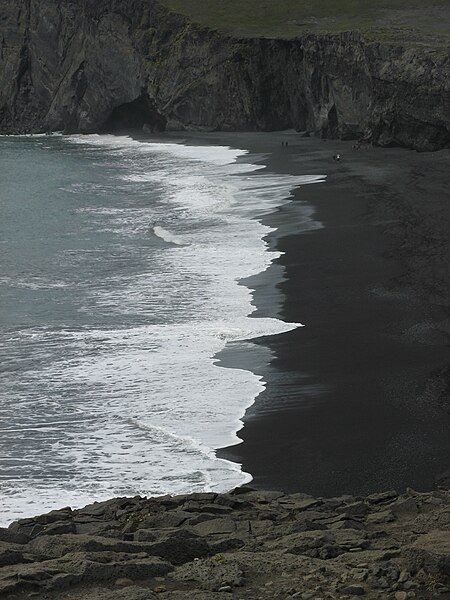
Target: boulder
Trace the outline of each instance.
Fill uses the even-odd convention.
[[[8,528],[4,528],[0,527],[0,542],[6,542],[18,544],[26,544],[30,541],[30,537],[24,533],[12,530]]]
[[[367,516],[366,520],[368,524],[382,524],[389,523],[395,520],[395,516],[391,510],[385,510],[383,511],[375,512],[368,515]]]
[[[177,568],[171,575],[174,580],[186,582],[196,582],[204,589],[214,591],[218,590],[224,586],[229,586],[233,587],[243,585],[244,581],[244,574],[241,566],[239,562],[232,560],[224,560],[219,554],[216,558],[206,559],[187,564]]]
[[[428,572],[446,576],[450,576],[450,531],[433,531],[428,534],[422,535],[412,544],[407,547],[404,552],[407,559],[410,570],[416,571],[422,568]]]
[[[64,521],[73,518],[73,513],[71,507],[67,507],[57,510],[50,511],[49,513],[39,516],[34,519],[36,523],[43,525],[48,525],[54,523]]]
[[[232,519],[226,518],[213,518],[193,526],[192,529],[198,534],[204,536],[222,534],[229,534],[234,533],[237,529],[236,523]]]
[[[24,561],[23,552],[23,546],[16,544],[5,542],[0,542],[0,567],[20,563]]]
[[[352,596],[360,596],[365,594],[365,590],[363,586],[354,584],[355,585],[349,585],[344,587],[340,590],[342,594],[344,594]]]

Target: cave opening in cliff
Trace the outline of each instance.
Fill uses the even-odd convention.
[[[156,108],[155,103],[147,94],[143,94],[136,99],[130,102],[122,104],[114,108],[110,115],[101,128],[101,132],[116,133],[122,131],[139,130],[149,132],[157,132],[164,131],[166,126],[166,118],[158,112]]]

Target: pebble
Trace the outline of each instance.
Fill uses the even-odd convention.
[[[408,596],[407,592],[403,591],[397,591],[395,594],[395,600],[407,600]]]
[[[229,585],[223,585],[225,586],[221,586],[218,590],[220,592],[230,592],[232,591],[232,587]]]

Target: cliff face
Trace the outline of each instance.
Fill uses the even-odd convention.
[[[356,33],[329,35],[306,35],[296,40],[238,39],[195,25],[152,0],[9,0],[3,0],[0,9],[0,131],[5,132],[59,130],[88,132],[147,125],[150,129],[179,128],[238,130],[267,130],[290,128],[320,132],[325,137],[355,138],[364,135],[376,143],[401,145],[421,149],[436,149],[450,145],[449,58],[444,48],[408,48],[386,43],[369,43]]]

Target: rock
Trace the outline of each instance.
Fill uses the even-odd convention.
[[[417,587],[417,585],[414,581],[408,580],[403,583],[402,586],[404,590],[409,590],[413,589]]]
[[[325,548],[329,549],[334,545],[335,539],[334,535],[330,532],[326,531],[308,531],[303,533],[288,535],[280,541],[276,542],[275,547],[281,547],[286,548],[287,552],[294,554],[305,554],[313,556],[318,556],[320,549]]]
[[[230,514],[233,510],[232,506],[227,505],[223,505],[217,502],[213,504],[205,504],[202,508],[202,512],[204,511],[214,515],[223,515]],[[230,503],[234,506],[238,506],[241,504],[235,501]]]
[[[336,543],[344,550],[350,549],[357,548],[365,549],[369,547],[369,543],[364,532],[358,530],[350,529],[345,529],[343,530],[335,531],[334,536]]]
[[[67,520],[73,517],[72,509],[69,507],[61,509],[52,511],[46,514],[39,516],[34,519],[36,523],[43,525],[47,525]]]
[[[308,519],[304,519],[293,523],[289,526],[289,533],[298,533],[306,531],[323,530],[327,529],[326,525],[317,521],[312,521]],[[253,524],[252,527],[253,529]]]
[[[85,584],[91,585],[109,583],[123,577],[133,579],[140,579],[163,575],[172,569],[172,565],[155,557],[149,557],[144,554],[138,555],[132,555],[124,553],[104,552],[77,552],[65,554],[64,559],[55,559],[30,564],[16,565],[2,569],[0,575],[0,598],[2,593],[18,593],[39,587],[49,591],[64,589],[74,585]]]
[[[345,529],[351,529],[356,530],[354,529],[364,530],[365,527],[363,523],[354,519],[340,518],[329,523],[329,528],[334,530]]]
[[[404,552],[407,559],[410,570],[418,570],[422,568],[429,572],[446,576],[450,576],[450,531],[434,531],[430,533],[420,536],[413,544],[408,546]]]
[[[377,493],[371,494],[366,497],[366,501],[370,504],[378,504],[392,501],[397,499],[398,495],[396,491],[386,491],[388,492]]]
[[[0,542],[0,567],[17,564],[18,563],[24,562],[23,551],[23,547],[19,545],[6,542]]]
[[[346,586],[340,589],[340,592],[351,596],[360,596],[365,594],[365,588],[359,585],[354,584],[352,585]]]
[[[209,548],[212,555],[220,553],[227,552],[241,548],[246,544],[242,539],[235,537],[230,537],[228,536],[223,539],[219,541],[213,542],[209,542]]]
[[[400,583],[404,583],[410,579],[410,573],[404,570],[402,570],[398,578],[398,582]]]
[[[192,533],[182,530],[167,533],[155,542],[131,542],[104,537],[96,536],[62,534],[58,536],[40,536],[29,543],[29,551],[35,555],[44,558],[57,558],[73,552],[119,552],[134,553],[145,552],[151,555],[166,558],[177,565],[182,560],[191,560],[195,557],[202,556],[208,553],[208,546],[206,542]]]
[[[400,498],[393,503],[389,506],[389,510],[396,516],[401,516],[405,515],[416,514],[419,512],[418,503],[416,499],[412,497],[407,498]]]
[[[124,508],[132,503],[131,499],[113,499],[102,502],[95,502],[82,508],[74,513],[75,517],[81,516],[99,517],[104,519],[107,518],[115,517],[116,511]]]
[[[196,525],[191,528],[198,534],[204,536],[222,534],[230,534],[235,532],[237,528],[235,523],[232,519],[222,518],[218,519],[214,518],[203,522]]]
[[[366,521],[370,524],[382,524],[391,522],[395,520],[395,517],[391,510],[381,511],[377,512],[367,515]]]
[[[158,534],[153,530],[143,529],[139,529],[133,536],[134,541],[139,542],[155,542],[158,538]],[[124,532],[125,534],[125,529]]]
[[[358,502],[351,503],[343,506],[339,506],[336,510],[337,513],[343,513],[349,517],[363,517],[369,512],[369,508],[366,503],[360,501]]]
[[[240,565],[237,561],[216,559],[213,556],[212,559],[205,559],[178,567],[170,576],[175,580],[184,582],[193,581],[199,583],[203,589],[210,590],[218,590],[224,586],[242,586],[244,579],[244,574]]]
[[[365,581],[367,579],[369,572],[367,568],[354,568],[349,571],[349,577],[353,580],[359,582]]]
[[[209,546],[205,540],[196,536],[189,532],[185,531],[180,531],[169,534],[161,540],[147,546],[146,551],[150,554],[164,558],[168,560],[175,565],[190,561],[194,559],[206,556],[209,552]]]
[[[152,515],[147,516],[137,523],[138,528],[142,527],[146,529],[159,528],[167,528],[178,527],[193,515],[189,512],[181,510],[177,510],[168,512],[167,511]]]
[[[311,499],[302,499],[295,502],[294,506],[294,510],[299,512],[311,509],[312,508],[320,506],[321,503],[322,502],[313,498],[309,498]]]
[[[15,531],[7,528],[0,528],[0,542],[6,542],[18,544],[26,544],[31,538],[24,533]]]
[[[40,533],[47,535],[56,535],[70,533],[75,533],[76,529],[75,522],[71,521],[58,522],[54,522],[48,525],[45,525]]]

